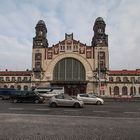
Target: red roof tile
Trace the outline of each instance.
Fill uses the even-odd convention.
[[[128,74],[133,75],[140,75],[140,69],[135,69],[137,70],[111,70],[110,69],[109,74],[114,75],[130,75]]]
[[[31,73],[33,72],[29,71],[0,71],[0,76],[31,76]]]

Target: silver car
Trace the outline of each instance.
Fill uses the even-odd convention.
[[[78,100],[82,100],[85,104],[95,104],[100,105],[104,104],[104,100],[94,95],[84,94],[78,94],[77,97]]]
[[[77,108],[83,107],[84,104],[83,101],[75,99],[74,99],[70,96],[66,94],[58,94],[60,95],[56,95],[51,98],[50,98],[49,102],[49,106],[51,107],[64,106],[71,106]]]

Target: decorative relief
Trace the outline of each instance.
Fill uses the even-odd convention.
[[[58,47],[55,47],[54,49],[54,53],[56,56],[59,52],[59,51]]]
[[[52,52],[48,52],[47,55],[47,59],[52,59]]]
[[[87,51],[86,53],[86,57],[87,59],[91,59],[91,51]]]
[[[80,54],[85,54],[85,47],[83,46],[81,47],[80,47],[79,51],[80,49]]]
[[[36,53],[35,56],[35,60],[41,60],[42,55],[40,54],[42,53]]]

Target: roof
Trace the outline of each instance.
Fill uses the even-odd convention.
[[[0,71],[0,76],[31,76],[31,73],[33,72],[29,71]]]
[[[140,69],[135,69],[137,70],[110,70],[109,73],[111,75],[140,75]]]

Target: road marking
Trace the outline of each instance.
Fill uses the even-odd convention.
[[[50,111],[50,109],[44,109],[38,108],[34,110],[43,111]]]
[[[78,118],[93,119],[107,119],[111,120],[109,119],[116,120],[138,120],[139,122],[140,118],[134,118],[130,117],[126,118],[118,117],[103,117],[89,116],[75,116],[61,115],[53,115],[39,114],[23,114],[11,113],[13,114],[9,113],[0,113],[0,117],[3,116],[9,116],[7,117],[13,116],[15,117],[19,116],[28,117],[28,116],[33,117],[51,117],[66,118]]]
[[[125,112],[123,113],[130,114],[136,114],[140,113],[140,112]]]
[[[62,110],[65,112],[76,112],[80,110],[78,110]]]
[[[10,110],[23,110],[23,108],[7,108]]]
[[[101,113],[108,113],[110,111],[94,111],[92,112]]]

